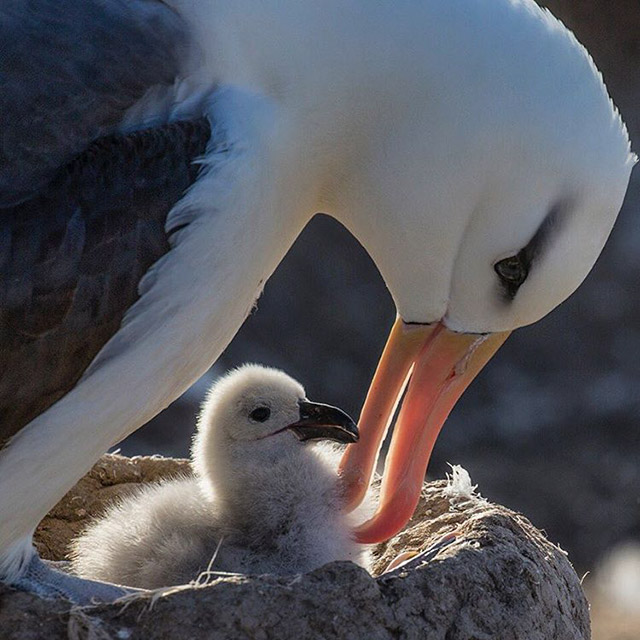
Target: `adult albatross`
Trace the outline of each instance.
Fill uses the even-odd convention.
[[[363,495],[382,437],[409,375],[413,372],[388,459],[379,512],[357,531],[362,542],[386,538],[404,524],[414,508],[433,442],[452,405],[511,330],[540,319],[575,290],[596,261],[620,209],[634,161],[626,130],[588,53],[562,25],[529,0],[117,0],[4,0],[0,9],[0,261],[1,269],[0,574],[8,581],[44,594],[61,593],[82,600],[82,587],[64,586],[38,563],[30,542],[35,525],[103,452],[161,410],[211,365],[247,316],[262,287],[308,220],[319,210],[335,216],[361,241],[379,267],[399,313],[361,416],[362,441],[345,460],[343,471],[352,505]]]

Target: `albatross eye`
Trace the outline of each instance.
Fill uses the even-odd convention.
[[[494,265],[495,271],[502,280],[519,286],[524,282],[528,274],[528,269],[521,259],[520,255],[515,255],[501,260]]]
[[[269,408],[265,406],[262,406],[255,409],[251,412],[249,416],[253,421],[258,422],[264,422],[270,418],[271,412]]]
[[[525,281],[529,272],[529,266],[522,251],[516,255],[506,258],[494,264],[494,269],[501,281],[504,291],[505,297],[509,300],[513,300],[519,288]]]

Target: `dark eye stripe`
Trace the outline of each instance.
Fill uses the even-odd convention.
[[[524,254],[524,258],[530,266],[544,252],[553,236],[558,229],[560,220],[567,208],[566,202],[554,206],[541,224],[532,238],[526,246],[520,252]]]

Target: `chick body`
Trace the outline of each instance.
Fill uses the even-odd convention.
[[[223,572],[288,574],[306,572],[334,560],[350,560],[368,567],[368,549],[352,540],[351,531],[356,515],[342,513],[342,498],[336,471],[342,449],[329,443],[301,441],[314,427],[301,419],[301,407],[309,405],[302,386],[281,371],[252,365],[240,368],[214,384],[204,404],[192,451],[193,476],[146,487],[109,510],[73,542],[72,561],[75,572],[82,577],[143,588],[152,588],[189,582],[208,568]],[[330,424],[326,433],[332,435]]]

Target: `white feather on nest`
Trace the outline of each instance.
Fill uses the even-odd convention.
[[[467,470],[460,465],[450,465],[452,474],[446,473],[447,485],[444,490],[444,494],[451,499],[481,499],[481,495],[475,493],[478,485],[473,485],[471,481],[470,475]]]

